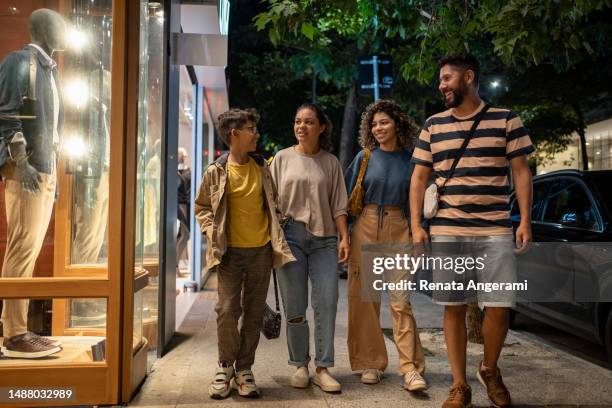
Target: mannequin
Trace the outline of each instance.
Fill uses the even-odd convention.
[[[49,224],[56,191],[56,168],[62,124],[63,108],[56,66],[52,58],[53,52],[63,50],[65,46],[66,24],[62,16],[56,12],[48,9],[37,9],[30,15],[29,29],[32,42],[23,48],[8,55],[0,66],[0,146],[8,152],[0,170],[5,186],[5,195],[7,222],[7,244],[1,277],[22,278],[31,278]],[[1,351],[4,357],[15,358],[40,358],[59,352],[61,348],[59,343],[27,331],[28,300],[24,299],[4,300],[2,318],[4,339]]]
[[[180,268],[180,262],[184,259],[188,260],[188,250],[187,245],[190,238],[190,202],[191,180],[191,171],[186,163],[187,153],[185,148],[179,146],[178,153],[178,167],[177,171],[178,191],[178,205],[177,214],[179,225],[177,239],[177,263]]]

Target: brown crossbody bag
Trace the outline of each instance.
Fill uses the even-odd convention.
[[[363,180],[365,175],[369,160],[371,152],[367,147],[364,151],[364,156],[360,164],[359,172],[357,178],[356,183],[350,195],[348,202],[348,211],[350,216],[358,217],[361,213],[363,209],[363,199],[364,195],[363,186]]]

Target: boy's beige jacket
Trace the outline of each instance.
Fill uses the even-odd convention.
[[[226,167],[228,159],[227,153],[220,157],[207,168],[195,200],[195,215],[207,240],[206,260],[207,268],[212,268],[220,264],[222,257],[226,251],[227,245],[226,227],[227,199],[225,192],[227,181],[227,174]],[[284,233],[279,224],[279,215],[276,204],[277,200],[277,192],[268,167],[262,156],[250,154],[262,171],[262,181],[265,199],[264,205],[268,215],[269,225],[269,230],[274,257],[272,267],[277,268],[289,262],[296,261],[284,237]]]

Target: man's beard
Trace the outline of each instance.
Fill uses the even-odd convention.
[[[466,84],[460,84],[460,87],[456,90],[451,90],[453,97],[451,101],[448,101],[444,94],[443,97],[444,103],[447,108],[454,108],[458,106],[463,102],[464,98],[467,93],[467,88]]]

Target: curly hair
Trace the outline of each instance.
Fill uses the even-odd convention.
[[[362,148],[366,148],[372,150],[378,147],[378,143],[372,133],[372,123],[374,115],[380,112],[385,113],[391,117],[395,123],[398,146],[403,149],[410,149],[414,144],[419,132],[419,128],[414,121],[405,113],[401,109],[393,100],[379,100],[367,106],[361,117],[359,133],[359,143]]]
[[[320,125],[325,125],[325,130],[320,134],[319,139],[319,148],[327,151],[331,151],[332,145],[331,137],[332,131],[333,126],[331,121],[325,113],[320,106],[314,103],[305,103],[300,105],[296,111],[296,116],[302,109],[308,109],[314,112]]]
[[[219,137],[229,148],[231,140],[230,134],[233,129],[241,129],[250,121],[257,125],[260,119],[259,113],[254,108],[241,109],[233,108],[220,114],[217,118],[217,123],[216,123],[219,133]]]

